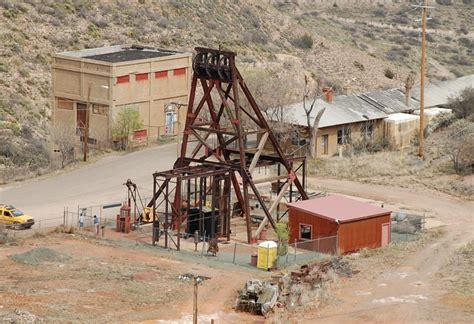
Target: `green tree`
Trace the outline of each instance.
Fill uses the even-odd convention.
[[[113,136],[120,140],[121,144],[121,149],[127,149],[130,135],[132,135],[135,130],[142,129],[143,125],[140,119],[139,111],[134,107],[126,107],[118,113],[113,130]]]
[[[278,242],[278,255],[282,256],[287,254],[288,250],[289,230],[288,223],[284,222],[278,222],[277,224],[276,222],[275,232],[277,236]]]
[[[458,96],[454,96],[450,97],[448,102],[450,107],[453,111],[454,115],[458,118],[463,118],[467,119],[474,120],[474,87],[467,87],[462,90]]]

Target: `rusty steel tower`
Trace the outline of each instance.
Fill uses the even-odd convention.
[[[291,200],[294,185],[297,193],[297,199],[308,199],[304,188],[305,176],[305,157],[295,157],[284,153],[235,64],[235,52],[197,47],[193,65],[193,74],[180,153],[171,171],[154,173],[154,197],[148,206],[154,207],[160,195],[165,197],[170,205],[166,210],[165,230],[173,224],[176,229],[183,222],[192,200],[192,184],[184,182],[193,177],[210,176],[223,181],[223,189],[219,186],[219,192],[214,192],[214,182],[210,182],[206,189],[198,194],[194,192],[194,200],[197,204],[207,194],[211,196],[218,194],[210,201],[229,201],[231,183],[238,203],[233,206],[246,220],[247,235],[249,243],[269,222],[274,229],[276,222],[274,215],[282,198],[289,192]],[[255,199],[263,210],[264,218],[257,231],[252,236],[249,198]],[[257,184],[278,182],[278,193],[276,199],[270,201],[259,192]],[[278,174],[263,178],[254,179],[255,168],[277,164]],[[245,143],[249,135],[257,137],[257,145],[250,147]],[[168,184],[175,183],[173,198],[169,193]],[[302,183],[297,174],[298,170],[302,171]],[[230,220],[226,218],[228,235]],[[168,221],[168,214],[172,214],[171,222]],[[293,168],[297,163],[301,163],[299,167]],[[160,183],[156,180],[160,178],[164,180]]]

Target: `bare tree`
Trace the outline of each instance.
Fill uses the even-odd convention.
[[[316,149],[317,137],[318,126],[321,118],[326,108],[323,108],[318,111],[312,124],[311,121],[311,114],[315,106],[316,100],[318,99],[318,95],[317,86],[312,96],[309,106],[307,106],[307,101],[310,97],[310,92],[308,84],[309,82],[307,76],[303,79],[305,80],[304,84],[303,101],[303,107],[305,111],[307,121],[308,133],[309,131],[310,154],[311,158],[315,158],[317,153]]]
[[[270,69],[262,70],[253,69],[246,72],[246,83],[251,90],[259,106],[266,118],[271,124],[272,130],[279,140],[282,147],[285,148],[285,145],[289,140],[293,132],[297,131],[297,126],[294,125],[290,115],[286,112],[285,107],[291,103],[294,99],[292,95],[294,91],[289,85],[293,84],[287,75],[280,75]]]
[[[75,127],[68,125],[57,125],[52,129],[51,138],[52,143],[54,143],[56,147],[55,149],[61,154],[61,168],[64,168],[66,164],[71,163],[74,159],[75,134]]]
[[[472,167],[474,164],[474,123],[464,119],[460,119],[454,123],[445,130],[435,137],[434,141],[438,144],[442,153],[449,157],[453,164],[453,167],[456,173],[463,173],[470,170],[472,173]]]

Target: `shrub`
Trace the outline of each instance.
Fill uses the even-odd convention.
[[[386,68],[384,71],[385,78],[386,77],[390,79],[394,79],[395,78],[395,74],[390,68]]]
[[[451,5],[453,4],[453,0],[436,0],[436,3],[442,5]]]
[[[474,87],[467,87],[460,91],[459,96],[451,96],[448,100],[449,108],[453,110],[454,115],[458,118],[469,118],[474,119]]]
[[[365,71],[365,68],[363,64],[357,61],[355,61],[354,60],[353,65],[356,67],[360,70],[363,71]]]
[[[138,110],[133,107],[127,107],[118,113],[113,130],[113,135],[118,138],[121,142],[121,148],[125,150],[128,146],[128,139],[131,134],[136,130],[140,129],[142,126],[142,124]]]
[[[6,63],[0,63],[0,73],[8,73],[9,69],[8,68],[5,64]]]
[[[467,48],[473,48],[474,46],[474,41],[471,41],[469,38],[465,37],[461,37],[458,39],[458,43],[462,46],[466,47]]]
[[[304,49],[309,49],[313,47],[314,42],[313,37],[309,34],[307,33],[303,35],[302,36],[295,39],[292,42],[294,46]]]

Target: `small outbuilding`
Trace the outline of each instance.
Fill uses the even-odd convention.
[[[342,254],[358,251],[363,248],[375,248],[387,245],[390,241],[391,211],[375,205],[336,195],[329,196],[296,202],[288,204],[289,214],[290,243],[309,241],[321,238],[338,237],[333,242],[338,245],[333,249]]]

